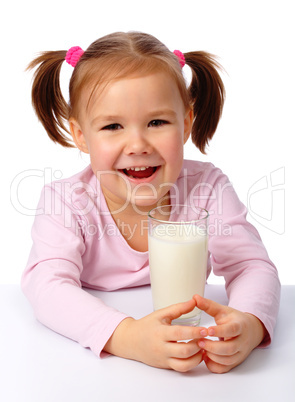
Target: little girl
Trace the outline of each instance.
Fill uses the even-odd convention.
[[[183,160],[183,147],[190,135],[193,142],[203,154],[218,125],[224,101],[224,87],[218,72],[219,66],[211,55],[200,51],[183,54],[179,51],[171,52],[155,38],[146,34],[133,32],[111,34],[96,41],[85,51],[76,46],[67,51],[52,51],[43,53],[29,65],[30,69],[37,67],[33,83],[32,96],[34,108],[50,138],[66,147],[76,146],[80,151],[90,154],[90,167],[68,179],[56,181],[44,187],[32,231],[33,245],[27,266],[22,278],[22,288],[34,308],[36,316],[43,324],[91,349],[98,357],[108,353],[126,358],[137,360],[156,367],[187,371],[204,361],[210,371],[218,373],[226,372],[244,361],[255,347],[268,345],[272,338],[279,305],[280,285],[276,269],[270,260],[257,232],[246,220],[246,209],[237,197],[226,176],[212,164]],[[104,304],[100,299],[89,294],[82,287],[108,291],[149,284],[149,268],[147,238],[147,212],[154,207],[171,203],[198,205],[209,211],[209,246],[207,278],[212,270],[225,278],[229,307],[195,295],[191,300],[156,311],[147,316],[137,320]],[[172,320],[192,310],[196,306],[214,317],[216,324],[208,328],[170,325]],[[74,67],[69,87],[69,104],[64,99],[60,91],[59,75],[64,59]],[[191,68],[192,78],[188,88],[181,71],[185,64]],[[71,137],[67,135],[66,121],[68,121]],[[218,337],[219,341],[212,341],[208,336]],[[190,342],[177,342],[191,338]]]

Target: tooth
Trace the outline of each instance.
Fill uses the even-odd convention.
[[[131,167],[126,170],[137,171],[141,171],[145,170],[149,168],[150,167],[147,166],[143,167]]]

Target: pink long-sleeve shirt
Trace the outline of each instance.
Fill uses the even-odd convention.
[[[33,244],[27,265],[22,277],[22,289],[34,308],[36,316],[43,324],[91,349],[96,355],[101,356],[104,346],[120,322],[126,318],[126,314],[106,305],[98,298],[84,291],[82,286],[107,291],[150,284],[148,252],[138,252],[130,247],[116,225],[108,209],[98,181],[90,166],[70,178],[54,182],[44,187],[40,198],[32,231]],[[239,310],[253,314],[263,322],[270,336],[264,341],[267,345],[272,338],[279,306],[280,292],[280,284],[276,268],[270,260],[257,231],[246,219],[247,209],[239,200],[227,177],[219,169],[208,163],[185,160],[180,175],[170,191],[171,203],[194,204],[209,210],[209,224],[208,261],[207,278],[213,268],[214,274],[225,277],[225,284],[230,306]]]

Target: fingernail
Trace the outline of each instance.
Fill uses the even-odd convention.
[[[201,336],[205,336],[203,337],[207,336],[207,330],[204,329],[200,331]]]
[[[208,331],[209,336],[214,336],[215,332],[213,328],[210,328]]]
[[[200,348],[204,348],[205,346],[205,342],[204,341],[200,341],[198,344]]]

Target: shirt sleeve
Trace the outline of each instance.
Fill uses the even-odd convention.
[[[218,169],[214,167],[206,170],[202,181],[207,184],[200,187],[200,200],[206,200],[204,205],[210,215],[208,228],[209,232],[209,242],[208,247],[211,254],[211,262],[214,274],[225,278],[225,284],[230,306],[241,311],[253,314],[263,323],[268,333],[261,345],[267,346],[272,339],[279,308],[280,296],[280,284],[277,269],[269,258],[268,254],[256,229],[246,219],[247,209],[238,198],[231,183],[226,176]]]
[[[66,201],[49,186],[45,186],[42,192],[32,230],[33,245],[26,268],[23,274],[21,283],[23,291],[32,305],[37,318],[42,323],[57,332],[80,343],[83,347],[88,347],[98,356],[103,356],[103,347],[119,323],[128,316],[106,305],[98,298],[83,290],[80,281],[80,276],[83,269],[82,258],[85,248],[82,230],[76,230],[83,217],[78,215],[74,205]],[[69,219],[74,219],[74,224],[67,224]]]

